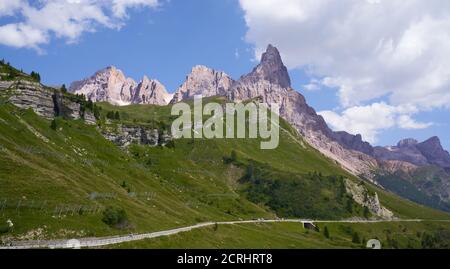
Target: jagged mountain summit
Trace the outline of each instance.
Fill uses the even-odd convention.
[[[232,78],[223,72],[214,70],[210,68],[203,66],[199,65],[192,68],[191,72],[186,78],[184,83],[179,87],[175,93],[171,103],[175,103],[180,101],[184,99],[190,99],[195,95],[200,94],[204,97],[216,96],[221,95],[221,96],[225,95],[228,90],[234,82]]]
[[[381,147],[374,147],[374,157],[385,160],[396,160],[408,162],[418,166],[433,165],[443,168],[450,168],[450,155],[442,146],[439,138],[435,136],[430,138],[427,140],[420,143],[416,140],[411,138],[405,139],[398,142],[397,146]]]
[[[163,84],[157,80],[149,79],[146,75],[133,91],[132,100],[131,100],[133,104],[146,104],[165,105],[169,103],[173,95],[167,93],[166,89]]]
[[[159,81],[150,79],[145,76],[138,84],[133,79],[125,77],[122,71],[113,66],[111,66],[97,72],[92,76],[83,80],[73,82],[68,90],[76,94],[83,94],[90,100],[94,102],[108,102],[114,105],[147,104],[164,105],[168,104],[172,97],[165,88]]]
[[[291,88],[291,82],[289,74],[287,69],[284,65],[279,52],[277,48],[271,45],[268,45],[266,52],[263,53],[261,57],[261,61],[259,65],[253,69],[253,71],[247,75],[241,78],[241,81],[247,83],[256,83],[262,80],[268,82],[273,85],[277,85],[282,88]]]

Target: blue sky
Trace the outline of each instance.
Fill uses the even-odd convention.
[[[142,0],[142,5],[132,6],[126,1],[120,2],[126,11],[125,15],[114,9],[103,8],[112,21],[106,21],[96,13],[78,31],[53,29],[48,25],[39,25],[42,35],[35,35],[24,42],[0,37],[0,57],[7,59],[15,66],[29,72],[35,70],[40,73],[44,83],[50,85],[67,84],[91,75],[96,71],[110,65],[118,67],[129,77],[140,80],[144,74],[159,80],[172,92],[181,84],[193,65],[201,64],[224,71],[236,79],[248,72],[256,65],[255,58],[269,42],[277,46],[290,70],[293,87],[305,95],[308,103],[318,111],[327,111],[323,114],[332,127],[365,134],[377,145],[390,145],[405,137],[412,137],[423,140],[435,135],[440,136],[443,146],[450,149],[450,127],[448,123],[449,107],[446,103],[427,106],[416,102],[421,96],[407,103],[400,101],[405,91],[415,92],[415,84],[406,84],[407,77],[403,80],[389,78],[390,71],[396,78],[403,75],[392,69],[381,78],[370,73],[371,65],[377,67],[378,61],[358,62],[368,70],[361,77],[370,77],[371,85],[362,84],[356,75],[362,70],[351,65],[356,61],[345,60],[352,57],[357,59],[360,55],[348,53],[365,53],[367,42],[349,52],[340,49],[338,43],[335,50],[319,45],[330,41],[320,39],[321,32],[307,28],[297,20],[308,7],[298,6],[296,0],[283,0],[280,5],[257,7],[249,0],[224,0],[220,1],[202,0],[183,0],[161,1],[155,6],[156,0]],[[23,0],[4,0],[11,4],[3,9],[0,4],[0,26],[22,23],[34,26],[32,19],[15,4]],[[355,116],[355,111],[372,111],[375,113],[364,119]],[[437,99],[446,100],[449,89],[445,88]],[[31,7],[42,8],[44,4],[28,0]],[[400,117],[413,120],[407,124],[397,121]],[[331,65],[321,59],[334,59],[337,64]],[[404,37],[405,30],[399,29],[399,36]],[[336,14],[337,21],[346,14]],[[385,117],[377,116],[381,108]],[[441,57],[445,57],[446,50],[442,49]],[[315,87],[306,90],[308,84]],[[384,90],[384,86],[396,89]],[[18,27],[24,36],[25,30]],[[304,8],[296,13],[297,7]],[[361,7],[364,13],[368,7]],[[427,58],[433,58],[431,51]],[[435,87],[429,91],[436,93]],[[389,125],[383,121],[393,121]],[[358,23],[353,29],[361,27]],[[76,16],[69,12],[67,16]],[[269,19],[266,14],[273,14]]]

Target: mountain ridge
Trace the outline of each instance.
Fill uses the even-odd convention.
[[[167,91],[163,84],[156,80],[144,76],[140,82],[137,82],[130,78],[125,77],[122,71],[113,66],[110,66],[98,71],[93,75],[82,80],[72,82],[69,88],[69,91],[75,94],[81,94],[85,95],[87,99],[96,102],[108,102],[115,105],[146,104],[167,105],[172,97]]]
[[[450,154],[442,146],[440,140],[436,135],[424,141],[420,142],[412,138],[404,139],[398,142],[396,146],[378,147],[374,147],[374,157],[385,160],[392,160],[405,161],[418,166],[431,165],[435,165],[444,168],[450,168]]]

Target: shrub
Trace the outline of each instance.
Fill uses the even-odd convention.
[[[110,119],[114,119],[115,117],[115,113],[112,111],[108,111],[106,115],[106,118]]]
[[[32,71],[30,75],[35,81],[40,82],[41,80],[40,74],[36,72]]]
[[[93,110],[94,116],[98,121],[100,118],[100,111],[99,107],[94,104],[93,106]]]
[[[56,130],[58,126],[57,127],[57,123],[55,119],[54,118],[51,122],[50,128],[54,130]]]
[[[357,232],[354,232],[352,238],[352,242],[356,244],[360,244],[361,242],[359,235]]]
[[[11,228],[7,225],[0,225],[0,234],[2,234],[7,233],[11,231]]]
[[[170,140],[166,143],[166,147],[169,148],[175,148],[175,144],[174,140]]]
[[[223,159],[225,164],[229,164],[236,163],[237,159],[237,154],[235,150],[232,150],[230,156],[225,156]]]
[[[120,209],[122,208],[107,207],[103,212],[103,214],[102,221],[108,225],[112,227],[119,228],[125,228],[128,224],[128,217],[125,211],[126,210]]]
[[[330,238],[329,230],[328,229],[326,225],[324,228],[324,235],[326,238]]]
[[[235,150],[233,150],[232,149],[230,158],[232,162],[238,161],[237,160],[237,154]]]
[[[369,217],[370,219],[371,214],[369,208],[368,207],[364,207],[364,212],[363,213],[364,217],[368,219]]]

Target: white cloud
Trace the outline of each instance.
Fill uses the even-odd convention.
[[[322,82],[316,79],[311,79],[309,83],[304,85],[302,85],[302,88],[308,91],[316,91],[320,89],[321,87]]]
[[[158,0],[113,0],[112,7],[113,12],[115,17],[122,18],[127,17],[127,10],[128,8],[151,7],[156,7],[159,5]]]
[[[21,0],[4,0],[0,1],[0,17],[3,16],[12,16],[21,6],[23,1]]]
[[[400,128],[407,129],[424,129],[429,127],[434,124],[430,123],[424,123],[418,122],[413,119],[408,115],[400,115],[398,119],[398,124]]]
[[[392,106],[382,102],[364,106],[356,106],[345,109],[341,114],[339,114],[333,111],[322,111],[317,113],[323,117],[332,129],[339,131],[344,130],[354,134],[361,134],[363,138],[369,142],[373,143],[377,142],[377,137],[381,131],[391,128],[396,127],[407,129],[421,129],[429,127],[433,123],[422,123],[414,121],[410,116],[418,111],[413,106]]]
[[[450,108],[450,1],[446,0],[340,0],[240,0],[248,29],[245,39],[256,46],[255,54],[259,55],[269,42],[276,45],[280,50],[288,68],[307,68],[313,77],[322,77],[321,86],[336,88],[342,108],[348,108],[366,106],[383,98],[391,106],[413,106],[420,111],[438,108]],[[425,126],[415,124],[411,118],[403,118],[403,124],[394,124],[400,128]],[[347,131],[355,130],[356,128],[346,124]],[[373,121],[372,123],[375,131],[378,123]],[[314,89],[318,84],[306,86]],[[340,117],[348,118],[344,111]],[[372,137],[375,132],[368,132]]]
[[[9,24],[4,26],[0,26],[0,43],[10,46],[17,47],[33,47],[37,44],[47,43],[48,39],[47,35],[43,32],[26,24],[19,23],[17,24]]]
[[[140,8],[149,7],[153,8],[158,6],[158,0],[42,0],[37,4],[31,4],[31,1],[17,0],[2,0],[0,7],[0,16],[13,15],[17,15],[17,21],[4,25],[0,25],[0,44],[21,48],[32,48],[39,49],[40,45],[49,43],[52,37],[60,38],[64,38],[69,42],[76,42],[81,35],[85,32],[94,32],[98,26],[117,29],[121,27],[125,19],[128,17],[127,12],[129,8]]]

